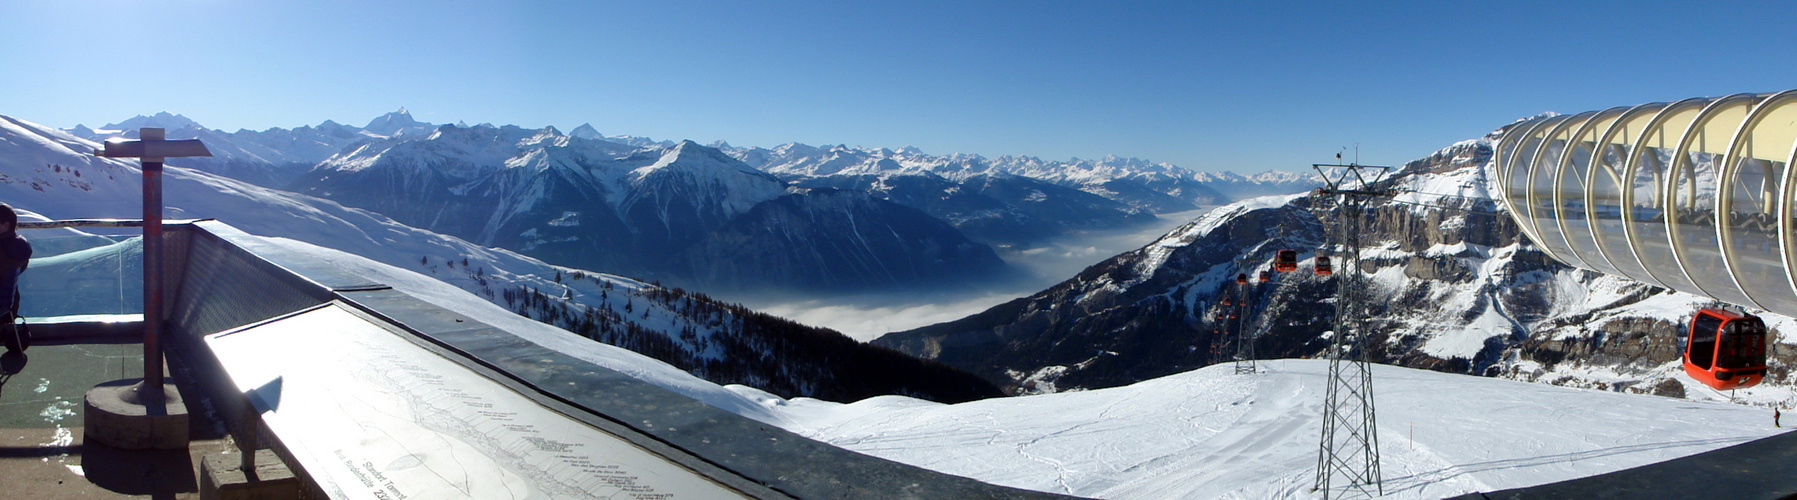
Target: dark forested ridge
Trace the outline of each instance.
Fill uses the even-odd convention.
[[[574,304],[527,286],[499,291],[504,303],[518,314],[560,327],[591,339],[648,355],[717,384],[743,384],[785,397],[809,397],[846,403],[879,395],[901,395],[947,403],[962,402],[1004,395],[996,386],[979,377],[938,362],[916,358],[891,349],[859,342],[832,330],[803,325],[681,289],[651,285],[636,293],[605,285],[605,292],[627,295],[623,307],[613,307],[613,300],[596,307]],[[642,324],[660,321],[678,325],[667,333]],[[575,272],[571,279],[598,279],[587,274]]]

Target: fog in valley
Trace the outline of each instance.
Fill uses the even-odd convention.
[[[806,324],[834,329],[858,340],[867,341],[892,331],[901,331],[962,318],[1010,300],[1030,295],[1069,278],[1085,268],[1121,253],[1139,248],[1171,230],[1190,221],[1211,208],[1205,207],[1189,211],[1161,214],[1154,224],[1113,231],[1088,231],[1070,235],[1030,248],[995,248],[1003,259],[1019,272],[1020,278],[976,290],[944,291],[939,290],[805,297],[740,296],[720,295],[723,299],[741,303],[755,310],[791,319]]]

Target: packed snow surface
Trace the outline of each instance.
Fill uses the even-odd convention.
[[[1230,365],[1220,365],[1111,389],[992,399],[946,406],[902,397],[879,397],[847,405],[800,398],[790,401],[759,395],[764,405],[781,414],[790,430],[852,450],[1002,485],[1099,498],[1311,498],[1317,454],[1327,362],[1322,360],[1261,361],[1259,374],[1237,376]],[[1770,411],[1737,405],[1568,388],[1379,365],[1374,371],[1385,498],[1435,498],[1554,482],[1649,464],[1773,435]]]

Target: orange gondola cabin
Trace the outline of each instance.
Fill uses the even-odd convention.
[[[1248,278],[1246,273],[1239,273],[1235,280],[1237,284],[1248,284]]]
[[[1689,376],[1715,389],[1724,390],[1752,387],[1762,380],[1766,371],[1766,344],[1767,330],[1762,320],[1754,316],[1716,309],[1701,309],[1693,316],[1683,360],[1684,369]]]
[[[1320,275],[1332,275],[1332,265],[1329,257],[1320,255],[1316,257],[1315,268],[1315,274]]]
[[[1274,269],[1281,272],[1288,272],[1296,270],[1297,266],[1297,253],[1295,250],[1285,249],[1277,252],[1274,264]]]
[[[1258,272],[1258,277],[1259,281],[1263,282],[1267,282],[1271,281],[1272,277],[1272,273],[1269,271],[1263,270]]]

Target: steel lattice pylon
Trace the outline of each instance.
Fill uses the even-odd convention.
[[[1324,178],[1326,187],[1317,192],[1319,213],[1326,210],[1332,200],[1336,219],[1330,238],[1340,253],[1340,263],[1335,274],[1337,278],[1335,326],[1328,351],[1329,369],[1323,415],[1323,425],[1318,455],[1315,489],[1329,499],[1333,486],[1369,495],[1383,494],[1370,358],[1369,333],[1365,324],[1364,276],[1360,264],[1360,240],[1367,202],[1370,198],[1387,195],[1371,186],[1391,167],[1354,165],[1312,165]],[[1338,477],[1346,484],[1335,482]]]
[[[1246,328],[1249,324],[1248,315],[1254,310],[1246,305],[1251,292],[1249,288],[1255,282],[1252,276],[1249,284],[1237,284],[1237,295],[1236,306],[1240,312],[1235,320],[1235,337],[1236,347],[1234,368],[1235,374],[1249,374],[1256,373],[1257,369],[1254,357],[1253,338],[1250,331]]]

